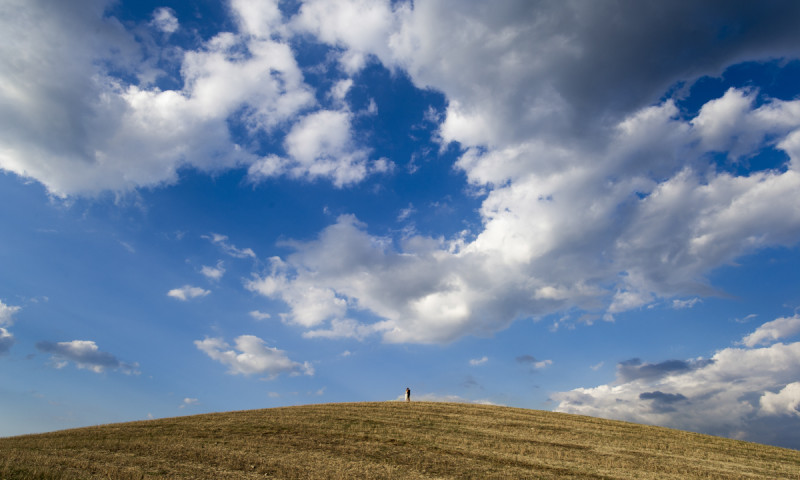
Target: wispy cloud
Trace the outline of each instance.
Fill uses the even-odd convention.
[[[440,402],[445,403],[462,403],[488,405],[502,405],[487,399],[469,399],[453,394],[424,393],[418,394],[414,393],[412,389],[412,401]],[[393,400],[400,401],[404,400],[404,394],[400,394]]]
[[[255,252],[250,248],[239,248],[228,242],[228,236],[212,233],[209,235],[202,235],[201,237],[210,241],[221,249],[226,254],[236,258],[256,258]]]
[[[516,357],[516,361],[521,364],[529,366],[533,371],[540,370],[548,367],[553,364],[552,360],[547,359],[545,360],[538,360],[534,357],[528,354]]]
[[[488,362],[488,358],[487,356],[483,356],[483,357],[475,359],[470,359],[468,363],[472,366],[479,366],[484,364]]]
[[[86,369],[96,373],[102,373],[107,369],[118,370],[126,374],[139,374],[138,363],[129,364],[121,361],[110,353],[101,351],[94,341],[86,340],[75,340],[67,342],[56,342],[42,341],[37,343],[36,347],[39,351],[51,354],[54,366],[59,369],[64,368],[72,361],[78,369]]]
[[[697,297],[685,300],[674,299],[671,306],[675,309],[688,309],[692,308],[699,303],[703,303],[701,299]]]
[[[407,208],[401,209],[399,215],[398,213],[397,220],[398,222],[402,222],[408,219],[411,215],[415,213],[417,211],[416,210],[411,203]]]

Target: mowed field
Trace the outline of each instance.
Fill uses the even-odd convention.
[[[574,478],[587,479],[800,478],[800,455],[798,451],[667,429],[580,416],[496,406],[418,402],[387,402],[312,405],[192,416],[111,425],[0,439],[0,479],[131,479],[154,478],[215,479],[295,478],[344,479],[377,478],[417,479],[428,478]]]

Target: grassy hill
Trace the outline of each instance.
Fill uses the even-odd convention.
[[[0,439],[0,479],[174,478],[203,479],[325,478],[330,479],[381,478],[415,479],[426,478],[589,478],[607,479],[698,478],[800,478],[800,452],[792,450],[667,429],[587,417],[505,407],[421,402],[389,402],[315,405],[202,415],[111,425]]]

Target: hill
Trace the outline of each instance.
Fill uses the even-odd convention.
[[[163,478],[210,479],[319,478],[334,479],[373,478],[579,478],[583,479],[800,478],[800,452],[792,450],[662,428],[580,416],[505,407],[464,404],[388,402],[314,405],[191,416],[93,427],[0,439],[0,479],[75,479],[98,478],[131,479]]]

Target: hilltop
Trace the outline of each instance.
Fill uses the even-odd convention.
[[[314,405],[201,415],[109,425],[0,439],[0,479],[62,479],[113,478],[117,479],[184,478],[189,479],[344,478],[583,478],[611,479],[696,478],[800,478],[800,452],[792,450],[669,429],[573,415],[505,407],[466,404],[385,402]]]

